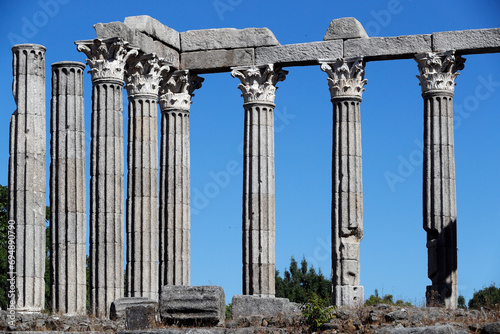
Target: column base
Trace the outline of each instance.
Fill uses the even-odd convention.
[[[272,296],[242,295],[234,295],[232,301],[232,313],[234,320],[243,317],[258,315],[268,316],[275,315],[300,312],[298,304],[290,302],[288,298],[276,298]]]
[[[334,286],[334,294],[332,297],[332,303],[337,306],[356,307],[364,305],[364,286]]]
[[[457,300],[457,284],[435,284],[426,287],[426,303],[428,307],[445,307],[451,309],[456,309],[458,301]]]

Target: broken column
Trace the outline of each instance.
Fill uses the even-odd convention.
[[[108,316],[111,303],[116,299],[123,297],[124,288],[123,273],[124,231],[123,220],[124,189],[123,120],[123,103],[124,67],[128,58],[133,55],[137,55],[138,51],[129,47],[128,43],[118,38],[112,38],[103,40],[99,39],[76,42],[78,51],[84,52],[88,56],[87,63],[89,65],[93,87],[92,98],[91,132],[90,191],[90,291],[90,312],[99,317]]]
[[[465,59],[460,56],[456,56],[453,51],[438,53],[425,53],[416,55],[416,60],[418,64],[420,84],[424,101],[424,144],[423,185],[423,226],[427,234],[428,262],[428,275],[433,285],[427,286],[426,297],[428,306],[442,305],[453,309],[457,307],[457,260],[456,195],[453,124],[453,102],[455,79],[464,67]]]
[[[10,128],[9,159],[9,179],[8,183],[9,197],[9,221],[14,221],[16,249],[15,257],[16,287],[16,311],[40,312],[45,309],[45,283],[44,279],[45,265],[46,235],[45,231],[46,203],[45,195],[46,189],[46,158],[45,61],[44,54],[46,50],[44,46],[33,44],[19,44],[12,47],[13,57],[13,94],[17,108],[11,118]]]
[[[362,57],[345,59],[341,58],[334,61],[321,61],[321,69],[328,74],[328,81],[333,107],[333,138],[332,171],[332,279],[332,304],[339,306],[358,306],[364,302],[364,288],[360,284],[360,256],[359,247],[363,234],[363,207],[362,174],[361,130],[360,117],[360,104],[362,100],[362,93],[367,80],[364,77],[364,63]]]
[[[126,84],[129,103],[128,150],[128,171],[126,216],[127,238],[127,264],[126,268],[127,282],[127,297],[146,297],[158,301],[158,247],[159,243],[158,234],[158,142],[157,117],[158,111],[157,104],[161,72],[168,69],[159,58],[151,54],[129,60],[127,67]]]
[[[189,112],[194,90],[200,88],[203,79],[186,71],[176,71],[165,75],[161,84],[160,101],[160,107],[162,115],[161,123],[160,188],[160,255],[159,264],[160,268],[159,289],[166,285],[190,285],[190,159]]]
[[[50,262],[52,311],[59,314],[80,315],[86,315],[86,184],[85,161],[85,142],[83,80],[84,64],[79,62],[60,62],[52,64],[51,138],[50,193],[51,218],[50,222],[51,254]]]
[[[275,293],[275,182],[274,155],[274,101],[277,82],[284,80],[288,72],[269,64],[262,66],[240,67],[232,70],[231,75],[242,82],[237,86],[242,92],[245,113],[244,148],[243,205],[243,294],[264,297],[274,297]]]

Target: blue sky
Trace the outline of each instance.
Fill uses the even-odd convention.
[[[0,7],[0,100],[3,106],[0,121],[0,184],[7,185],[9,119],[16,107],[12,95],[11,45],[20,41],[46,45],[47,115],[50,111],[50,63],[66,60],[86,61],[84,54],[77,52],[73,41],[94,38],[93,23],[123,21],[126,16],[149,15],[177,31],[230,27],[269,27],[281,44],[321,41],[332,18],[356,17],[365,27],[370,36],[392,36],[429,33],[443,31],[500,27],[500,2],[493,0],[466,1],[460,0],[307,1],[221,0],[199,1],[106,1],[49,0],[16,2],[1,0]],[[422,171],[423,105],[417,78],[417,63],[411,60],[368,62],[365,77],[368,81],[361,105],[363,152],[364,212],[364,238],[361,243],[361,281],[367,298],[375,289],[418,304],[423,304],[426,285],[430,284],[427,274],[426,235],[422,227]],[[292,255],[299,260],[304,257],[327,275],[331,273],[330,234],[332,110],[326,76],[317,66],[291,68],[286,80],[278,84],[275,114],[276,202],[276,268],[282,272],[288,266]],[[205,75],[202,89],[195,92],[191,113],[192,265],[191,269],[192,285],[216,284],[224,287],[227,300],[241,292],[241,239],[243,108],[237,81],[227,73]],[[500,179],[497,166],[500,162],[500,54],[466,56],[465,68],[457,79],[455,94],[455,143],[458,214],[458,290],[469,300],[473,292],[493,282],[500,284],[500,223]],[[91,90],[90,75],[85,75],[86,130],[90,130]],[[87,134],[87,159],[90,153],[90,138]],[[124,100],[124,117],[127,121],[127,104]]]

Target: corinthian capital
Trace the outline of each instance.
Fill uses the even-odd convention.
[[[173,72],[167,73],[163,78],[160,89],[160,109],[163,111],[172,109],[190,111],[191,100],[194,95],[194,90],[201,88],[204,79],[195,74],[191,74],[188,70],[179,70]]]
[[[361,98],[364,90],[365,92],[364,85],[368,82],[364,77],[364,68],[365,64],[362,57],[357,57],[355,58],[338,58],[336,61],[320,60],[321,70],[328,74],[328,83],[331,95],[331,98],[350,97]]]
[[[283,81],[288,73],[289,72],[280,68],[274,69],[274,65],[270,64],[271,65],[243,67],[234,68],[231,73],[232,77],[238,78],[241,82],[237,87],[242,91],[242,95],[244,99],[244,103],[252,103],[256,102],[261,103],[267,103],[274,104],[276,85],[279,81]]]
[[[119,38],[111,38],[109,39],[98,39],[75,42],[78,51],[85,53],[88,58],[86,61],[90,68],[91,77],[92,81],[99,80],[118,80],[123,82],[124,78],[124,68],[127,60],[132,56],[138,56],[138,50],[129,46],[129,43]]]
[[[455,78],[459,75],[458,71],[464,68],[465,59],[460,56],[456,56],[454,51],[449,51],[445,52],[433,52],[418,54],[414,57],[417,62],[420,75],[417,75],[422,89],[422,93],[435,90],[447,91],[453,93],[455,85]]]
[[[127,92],[129,96],[144,94],[158,96],[160,80],[161,80],[163,72],[168,72],[170,68],[162,58],[158,58],[155,54],[148,54],[137,57],[130,58],[125,69],[126,74],[125,79]]]

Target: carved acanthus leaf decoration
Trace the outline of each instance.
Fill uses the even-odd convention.
[[[362,57],[358,57],[354,58],[339,58],[334,61],[320,60],[321,70],[327,73],[328,77],[328,83],[332,99],[340,97],[354,97],[361,98],[363,91],[365,91],[364,87],[367,81],[364,77],[364,70],[365,64]]]
[[[119,38],[112,38],[108,39],[95,39],[92,41],[77,41],[77,50],[85,53],[88,58],[86,61],[90,68],[90,72],[92,81],[96,80],[105,79],[118,80],[123,81],[125,64],[130,57],[138,55],[138,50],[129,46],[129,43]]]
[[[288,73],[289,72],[280,68],[274,69],[274,65],[270,64],[271,65],[234,68],[231,73],[232,76],[238,78],[241,82],[237,87],[242,91],[242,95],[244,99],[244,103],[260,102],[267,103],[274,103],[275,93],[277,88],[276,85],[279,81],[283,81]]]
[[[204,79],[195,74],[191,74],[188,70],[180,70],[167,73],[163,78],[160,89],[160,108],[162,111],[167,110],[181,110],[190,111],[191,100],[194,95],[194,90],[201,88]]]
[[[430,52],[416,55],[415,59],[417,62],[420,75],[416,75],[420,82],[423,93],[434,90],[438,90],[447,91],[453,93],[455,85],[456,85],[455,80],[459,73],[464,67],[465,59],[460,56],[456,56],[454,51],[449,51],[445,52]]]
[[[145,94],[158,96],[160,80],[162,79],[162,73],[171,70],[163,58],[159,58],[154,54],[148,54],[136,58],[136,57],[131,58],[127,64],[126,69],[126,88],[129,96],[133,96],[139,94]]]

